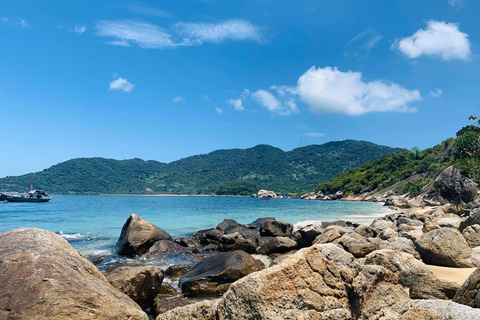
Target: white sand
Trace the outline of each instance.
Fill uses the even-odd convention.
[[[434,275],[441,279],[455,282],[460,285],[462,285],[476,268],[457,268],[445,267],[439,266],[427,265],[430,270],[434,273]]]

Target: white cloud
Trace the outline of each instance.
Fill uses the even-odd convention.
[[[217,113],[222,114],[223,113],[223,109],[221,108],[216,107],[215,109]]]
[[[97,22],[96,25],[97,35],[115,39],[108,43],[112,45],[131,46],[133,42],[135,44],[142,48],[165,48],[177,46],[171,39],[171,35],[165,30],[157,26],[152,24],[127,20],[103,20]]]
[[[74,29],[72,31],[77,33],[81,35],[82,34],[86,31],[87,28],[85,26],[81,26],[75,25]]]
[[[128,7],[132,13],[148,16],[154,16],[161,17],[165,18],[170,16],[166,11],[146,6],[144,4],[140,3],[135,3],[128,6]]]
[[[9,23],[17,25],[24,27],[28,27],[29,25],[26,21],[26,19],[22,18],[16,18],[2,17],[1,20],[4,23]]]
[[[185,102],[185,98],[180,96],[175,97],[172,101],[172,102],[177,103],[181,102]]]
[[[439,96],[443,95],[443,91],[439,88],[435,88],[435,90],[430,91],[430,95],[434,97],[441,97]]]
[[[191,44],[201,44],[205,42],[217,43],[221,43],[228,40],[241,41],[252,41],[261,42],[262,36],[259,27],[254,25],[248,21],[237,19],[228,20],[217,23],[197,23],[179,22],[175,24],[174,29],[178,34],[184,37],[184,42]]]
[[[470,43],[468,34],[461,32],[456,23],[449,23],[431,20],[427,22],[427,29],[420,29],[410,37],[400,39],[396,39],[392,46],[392,50],[398,50],[410,58],[416,58],[423,55],[432,56],[437,56],[444,60],[453,60],[451,59],[467,60],[470,55]]]
[[[363,82],[361,78],[362,76],[360,72],[342,72],[335,68],[318,68],[312,67],[299,78],[297,88],[299,98],[307,104],[311,112],[316,114],[325,113],[342,113],[350,115],[358,115],[370,112],[385,112],[389,111],[402,112],[407,112],[416,111],[416,109],[408,106],[408,103],[420,100],[422,100],[419,90],[414,90],[410,91],[395,83],[388,83],[378,80],[370,82]]]
[[[128,80],[121,77],[117,78],[119,79],[113,81],[109,84],[111,90],[122,90],[125,92],[129,92],[134,88],[134,84],[131,83],[127,81]]]
[[[242,99],[230,99],[226,100],[226,103],[231,105],[233,106],[235,110],[239,111],[243,111],[246,109],[243,107],[243,103]]]
[[[311,133],[304,133],[303,136],[306,136],[316,138],[320,138],[325,136],[325,134],[323,133],[309,132]]]
[[[266,108],[270,111],[282,115],[288,115],[292,113],[297,113],[298,111],[297,105],[293,99],[289,99],[283,103],[278,99],[270,92],[265,90],[259,90],[253,93],[252,92],[252,97],[262,106]]]

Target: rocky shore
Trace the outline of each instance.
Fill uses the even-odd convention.
[[[416,210],[398,211],[375,220],[369,225],[354,224],[344,221],[327,222],[305,221],[294,225],[271,217],[260,218],[246,225],[227,219],[219,223],[216,228],[198,231],[189,237],[174,239],[165,231],[136,215],[131,215],[124,224],[118,240],[118,254],[129,258],[101,273],[93,263],[76,251],[60,236],[41,229],[27,228],[0,233],[0,319],[201,319],[205,320],[234,319],[370,319],[396,320],[480,319],[480,261],[480,203],[476,191],[472,193],[471,185],[453,169],[442,177],[437,193],[443,205]],[[187,255],[193,263],[160,268],[149,263],[151,257],[165,258],[171,255]],[[469,273],[462,278],[449,278],[431,270],[447,267]],[[450,185],[444,181],[457,181]]]

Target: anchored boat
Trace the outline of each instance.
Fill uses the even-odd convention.
[[[9,202],[46,202],[50,201],[53,197],[49,197],[47,193],[45,191],[41,190],[31,190],[26,196],[24,195],[19,196],[17,195],[9,195],[1,193],[0,194],[4,199],[5,200]]]

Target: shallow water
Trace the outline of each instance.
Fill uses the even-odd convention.
[[[278,220],[287,221],[293,224],[300,221],[311,220],[333,221],[342,219],[360,223],[370,221],[390,211],[380,204],[375,203],[336,201],[329,202],[292,199],[275,199],[264,201],[254,198],[230,197],[151,196],[77,196],[59,195],[47,203],[14,203],[0,202],[0,232],[23,227],[34,227],[48,230],[60,234],[84,255],[104,255],[113,253],[123,225],[131,213],[135,213],[165,230],[174,237],[188,236],[198,230],[216,227],[224,219],[234,219],[240,223],[249,223],[260,217],[274,217]],[[161,261],[169,264],[184,257],[170,256]]]

